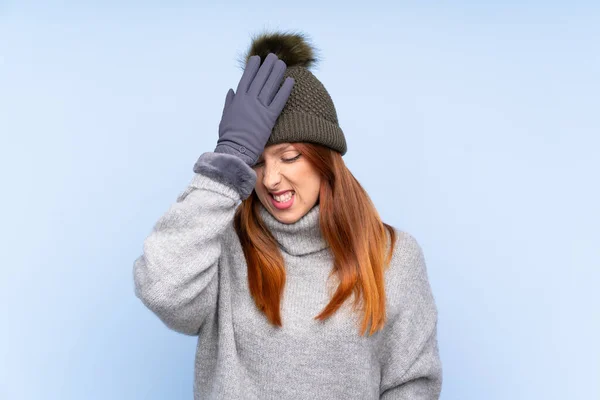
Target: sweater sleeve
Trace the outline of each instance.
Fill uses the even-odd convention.
[[[437,309],[429,282],[423,252],[416,239],[406,232],[401,232],[396,255],[392,268],[397,268],[397,275],[393,280],[392,296],[393,312],[383,336],[380,349],[381,369],[380,400],[432,400],[439,399],[442,383],[442,365],[439,355],[437,337]]]
[[[133,270],[136,296],[170,328],[178,332],[196,336],[205,318],[216,312],[218,288],[218,262],[222,251],[220,237],[232,222],[237,203],[250,195],[256,180],[256,173],[240,159],[232,155],[208,152],[201,155],[193,168],[196,173],[188,186],[156,223],[143,245],[143,254],[135,260]]]

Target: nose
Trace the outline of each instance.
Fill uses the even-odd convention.
[[[281,176],[278,165],[265,165],[263,169],[263,175],[262,180],[263,184],[268,190],[272,190],[276,189],[279,184],[281,180]]]

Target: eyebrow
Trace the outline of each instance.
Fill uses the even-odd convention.
[[[293,147],[293,145],[291,144],[286,145],[288,146],[280,146],[275,152],[276,154],[283,153],[281,152],[285,151],[291,147]]]

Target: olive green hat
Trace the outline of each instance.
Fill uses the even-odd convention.
[[[344,155],[347,150],[347,146],[344,134],[339,125],[336,111],[333,101],[324,86],[313,74],[309,69],[318,61],[315,55],[315,49],[309,42],[305,34],[297,33],[276,33],[262,33],[253,37],[251,45],[243,59],[244,68],[250,56],[259,55],[263,61],[269,53],[273,53],[288,66],[283,77],[294,77],[295,83],[286,104],[278,118],[266,145],[288,142],[308,142],[320,144],[335,150]]]

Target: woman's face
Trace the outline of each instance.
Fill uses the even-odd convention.
[[[253,168],[257,174],[255,190],[262,204],[279,222],[290,224],[296,222],[308,212],[318,202],[321,179],[317,172],[291,143],[282,143],[266,147]]]

